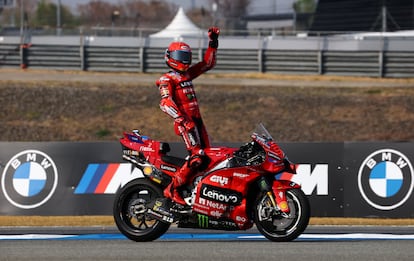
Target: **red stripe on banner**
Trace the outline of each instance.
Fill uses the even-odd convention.
[[[94,193],[97,194],[101,194],[105,193],[105,191],[108,185],[118,168],[120,164],[118,163],[112,163],[110,164],[109,164],[101,180],[96,188]]]

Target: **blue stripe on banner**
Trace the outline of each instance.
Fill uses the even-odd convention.
[[[74,192],[74,194],[84,194],[86,191],[93,177],[95,172],[99,165],[100,164],[89,164],[81,179],[81,180],[78,185]]]
[[[374,234],[353,233],[349,234],[301,234],[295,241],[345,241],[378,240],[414,240],[414,234]],[[216,233],[198,234],[176,233],[166,233],[159,238],[160,241],[187,240],[205,240],[210,241],[214,240],[237,241],[241,241],[243,240],[248,241],[267,240],[262,234],[247,234]],[[126,240],[127,238],[121,234],[94,234],[72,235],[44,234],[26,234],[22,235],[0,235],[0,241],[3,240]]]
[[[91,181],[85,192],[86,193],[94,193],[94,192],[100,181],[106,170],[108,166],[108,164],[98,164],[98,168],[97,168]]]

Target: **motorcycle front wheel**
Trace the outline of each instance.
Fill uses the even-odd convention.
[[[270,199],[267,194],[262,194],[257,198],[254,209],[254,219],[257,228],[263,236],[272,241],[281,242],[291,241],[297,238],[306,228],[309,222],[310,214],[310,207],[308,199],[301,189],[292,189],[286,191],[286,196],[290,211],[289,213],[283,213],[280,211],[275,210]]]
[[[140,242],[147,241],[152,241],[163,235],[169,228],[170,224],[161,222],[151,217],[147,213],[147,209],[152,206],[157,198],[163,197],[163,193],[162,189],[155,185],[151,181],[144,179],[136,179],[127,184],[118,191],[115,197],[113,208],[113,214],[115,222],[119,230],[128,238],[134,241]]]

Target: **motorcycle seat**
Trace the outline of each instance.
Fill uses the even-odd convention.
[[[160,145],[160,151],[162,155],[161,158],[164,162],[175,166],[182,167],[186,162],[186,160],[182,158],[177,157],[168,155],[166,154],[171,151],[169,143],[163,142]]]
[[[160,151],[162,154],[166,154],[171,151],[169,143],[163,142],[160,145]]]
[[[186,162],[186,160],[182,158],[177,157],[168,155],[163,155],[161,158],[164,162],[175,166],[182,167]]]

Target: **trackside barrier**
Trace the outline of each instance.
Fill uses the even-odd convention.
[[[142,177],[141,171],[121,160],[121,148],[119,142],[0,142],[0,168],[1,180],[0,203],[0,215],[111,215],[114,193],[122,186],[132,179]],[[414,203],[413,187],[414,175],[412,163],[414,159],[413,142],[393,142],[358,143],[347,142],[343,143],[280,143],[291,160],[298,164],[297,175],[280,175],[276,177],[290,180],[302,184],[302,189],[309,197],[312,209],[312,216],[327,217],[374,217],[397,218],[414,218],[412,207]],[[184,157],[186,152],[183,143],[170,143],[174,156]],[[218,144],[215,146],[225,146],[238,147],[242,144],[234,143],[230,144]]]
[[[407,37],[394,37],[390,38],[378,37],[353,37],[349,36],[307,37],[282,36],[278,37],[236,37],[222,36],[220,40],[216,72],[258,72],[288,74],[342,75],[382,77],[414,77],[414,51],[413,38]],[[62,70],[106,71],[119,72],[158,72],[166,70],[163,58],[165,49],[173,39],[165,38],[78,36],[32,36],[30,43],[20,44],[20,38],[11,36],[0,36],[0,67],[44,68]],[[207,46],[207,39],[193,38],[179,39],[184,40],[192,46],[194,55],[194,62],[200,60]]]

